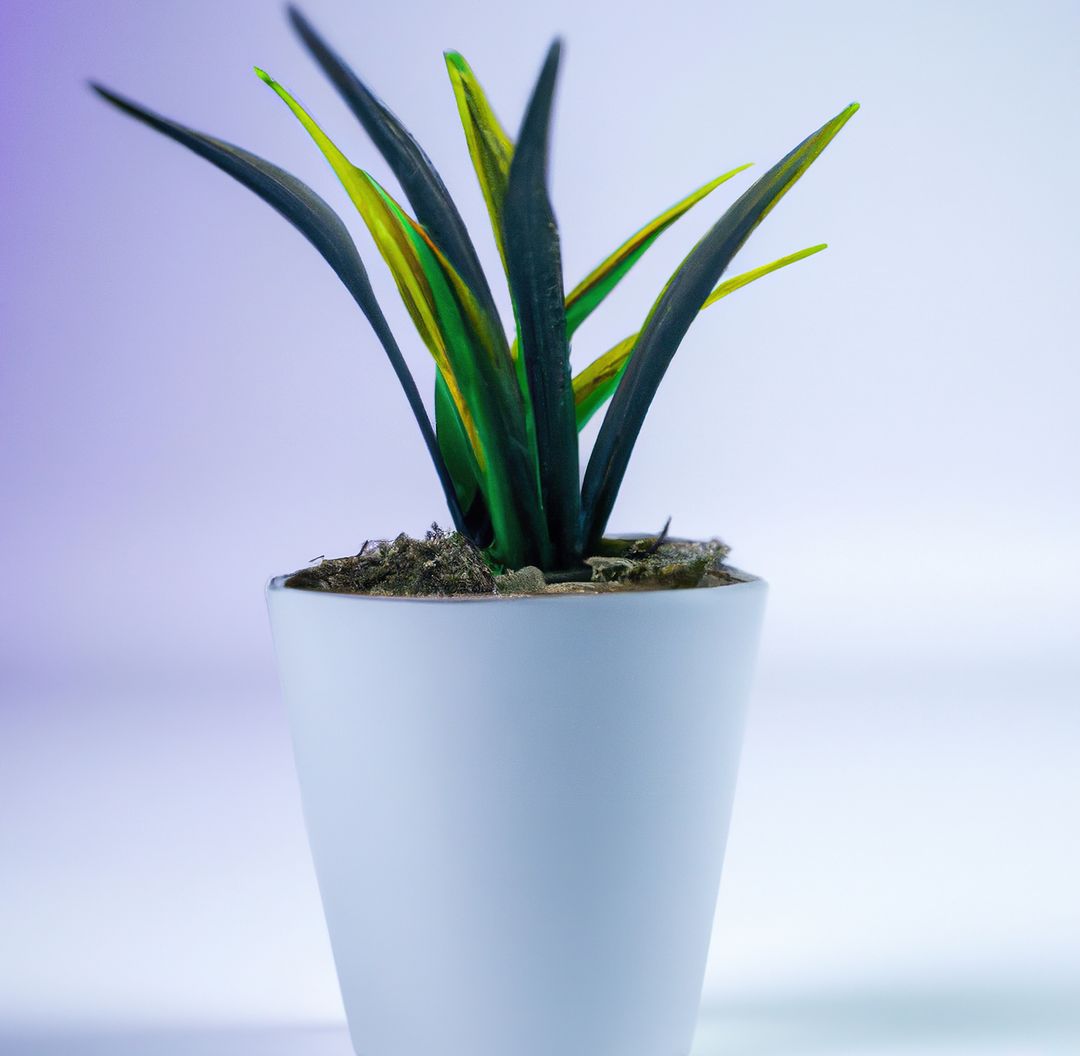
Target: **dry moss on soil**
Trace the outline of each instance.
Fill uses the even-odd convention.
[[[591,593],[719,586],[739,580],[723,563],[730,549],[719,540],[696,542],[667,539],[664,533],[654,537],[604,540],[603,553],[587,558],[582,569],[571,575],[547,576],[534,566],[495,575],[477,549],[457,532],[446,532],[434,524],[421,540],[402,534],[393,540],[367,541],[355,556],[322,560],[289,576],[285,586],[318,591],[406,597]]]

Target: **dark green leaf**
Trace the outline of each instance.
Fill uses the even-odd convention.
[[[459,453],[442,445],[456,435],[453,426],[460,421],[475,459],[475,478],[495,535],[489,557],[514,567],[544,559],[549,552],[533,453],[525,428],[524,397],[518,386],[516,365],[512,360],[502,331],[482,308],[471,290],[424,229],[368,174],[354,166],[292,95],[264,71],[256,72],[272,88],[304,126],[343,183],[389,267],[416,328],[432,354],[456,412],[454,420],[439,427],[438,416],[445,413],[445,402],[436,403],[437,433],[444,459],[454,458],[451,475],[457,486],[460,482],[453,469],[464,465]],[[458,493],[463,509],[472,509],[474,497]]]
[[[310,52],[364,128],[398,180],[419,221],[471,290],[484,310],[496,324],[492,329],[503,339],[496,306],[476,252],[463,221],[446,187],[430,159],[397,117],[378,99],[294,5],[287,10],[292,25]],[[436,429],[444,459],[465,465],[453,446],[462,429],[460,417],[456,412],[447,420],[448,403],[437,387],[435,405]],[[470,506],[463,501],[467,517]]]
[[[184,146],[222,170],[263,199],[305,236],[334,270],[365,315],[383,346],[408,400],[440,479],[455,526],[464,533],[465,523],[450,476],[440,452],[435,435],[418,390],[371,288],[366,272],[350,235],[338,215],[305,184],[284,170],[242,149],[193,130],[154,113],[98,84],[91,83],[91,88],[106,101]]]
[[[595,547],[603,535],[636,441],[654,395],[683,337],[722,273],[756,227],[826,147],[859,106],[853,103],[783,158],[736,201],[691,252],[671,277],[646,319],[597,438],[584,478],[582,499],[585,519],[585,537],[590,548]]]
[[[503,206],[503,237],[508,275],[534,418],[542,497],[549,531],[559,560],[566,567],[580,558],[580,504],[577,436],[567,334],[559,237],[546,186],[550,120],[561,46],[557,40],[551,46],[523,120],[510,169],[510,176]]]
[[[485,310],[496,320],[498,315],[486,278],[464,223],[446,187],[430,159],[399,119],[377,98],[348,65],[328,44],[296,6],[289,6],[288,13],[292,25],[310,52],[364,128],[400,184],[418,220],[465,281]]]

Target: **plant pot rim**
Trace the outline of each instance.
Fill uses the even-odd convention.
[[[295,573],[288,573],[271,577],[266,586],[266,593],[289,593],[377,603],[424,603],[441,605],[494,602],[515,603],[575,603],[581,599],[645,598],[651,595],[666,595],[677,594],[696,595],[713,592],[743,591],[768,587],[764,579],[732,566],[725,566],[725,570],[736,578],[737,582],[704,587],[658,588],[635,590],[608,591],[593,593],[430,595],[418,596],[384,595],[316,590],[286,586],[286,581]]]

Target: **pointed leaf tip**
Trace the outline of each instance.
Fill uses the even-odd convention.
[[[287,17],[294,27],[302,25],[306,25],[308,21],[306,17],[300,9],[298,5],[292,3],[288,3],[285,8]]]
[[[559,37],[555,37],[552,41],[546,53],[541,75],[541,80],[548,78],[553,79],[556,77],[561,61],[563,49],[563,40]]]
[[[481,302],[484,311],[496,319],[498,312],[480,262],[460,214],[435,167],[412,135],[320,34],[295,7],[290,7],[290,22],[308,51],[331,81],[346,104],[360,122],[396,177],[417,218]]]
[[[553,90],[551,84],[557,76],[562,54],[563,44],[561,38],[555,37],[549,46],[544,58],[534,91],[534,95],[541,93],[551,94]]]

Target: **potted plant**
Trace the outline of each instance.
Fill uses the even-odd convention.
[[[667,367],[697,313],[747,283],[826,248],[818,244],[727,280],[720,278],[747,238],[858,108],[848,105],[754,182],[705,234],[664,286],[641,328],[573,375],[570,337],[662,233],[744,165],[707,182],[637,231],[565,294],[558,233],[546,186],[548,143],[560,45],[551,45],[515,141],[501,127],[474,73],[459,53],[446,53],[447,69],[513,302],[515,329],[508,339],[470,236],[438,173],[411,135],[296,9],[291,23],[384,156],[413,213],[342,153],[299,103],[264,71],[256,71],[300,121],[339,177],[389,268],[422,340],[435,361],[434,427],[342,219],[300,180],[257,156],[178,124],[95,84],[102,98],[199,154],[261,196],[315,245],[361,308],[396,372],[441,482],[455,531],[364,545],[359,554],[271,580],[267,594],[313,855],[355,1049],[366,1056],[673,1056],[691,1047],[741,743],[743,716],[766,590],[764,582],[727,566],[723,544],[607,535],[608,521],[639,430]],[[578,431],[610,400],[582,479]]]

